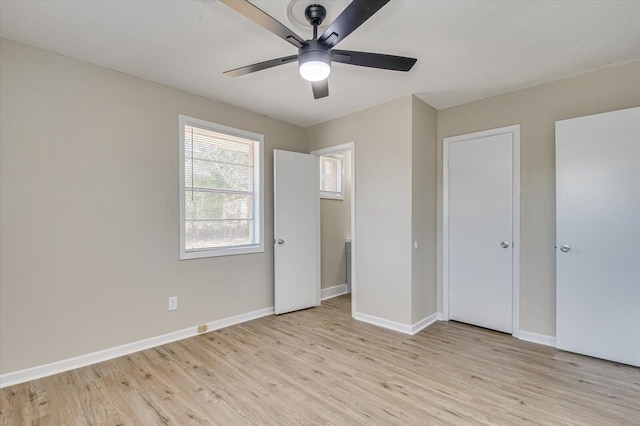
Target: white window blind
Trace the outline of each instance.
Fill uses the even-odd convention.
[[[181,258],[188,258],[246,253],[263,251],[262,230],[262,136],[228,128],[188,117],[180,116],[183,172],[181,178],[182,199],[183,203],[182,215]]]
[[[320,162],[320,195],[324,198],[328,198],[343,199],[342,178],[342,156],[338,155],[331,155],[329,156],[321,156],[319,160]]]

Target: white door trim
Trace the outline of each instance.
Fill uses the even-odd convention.
[[[356,173],[355,169],[356,159],[356,147],[355,142],[350,142],[317,150],[311,152],[312,155],[320,156],[334,154],[349,151],[351,160],[350,162],[351,176],[351,203],[350,207],[351,223],[351,284],[352,316],[356,314],[356,286],[356,247],[357,243],[356,234]],[[320,214],[318,217],[318,228],[320,231]],[[317,240],[320,241],[320,236]]]
[[[449,321],[449,273],[448,269],[449,257],[449,182],[448,163],[450,147],[452,143],[502,134],[511,133],[513,138],[512,161],[512,192],[513,207],[512,212],[513,235],[512,276],[512,315],[512,336],[519,337],[519,311],[520,289],[519,277],[520,241],[520,124],[505,127],[445,138],[443,140],[443,195],[442,218],[442,297],[443,319]]]

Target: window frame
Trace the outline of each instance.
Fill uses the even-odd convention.
[[[344,156],[340,154],[329,154],[318,156],[319,181],[320,185],[319,191],[320,193],[320,198],[323,199],[344,200]],[[328,191],[324,190],[323,186],[324,182],[324,173],[323,162],[323,158],[330,158],[339,160],[338,162],[340,170],[339,169],[338,181],[340,188],[340,192]]]
[[[212,257],[247,254],[264,252],[264,194],[265,190],[264,179],[264,135],[234,128],[180,114],[179,115],[179,169],[179,191],[180,201],[179,242],[180,248],[179,259],[183,260]],[[185,195],[186,190],[185,163],[185,125],[191,126],[253,141],[258,144],[259,166],[257,185],[254,181],[254,195],[257,189],[259,193],[255,196],[254,209],[254,214],[259,216],[258,220],[254,222],[254,227],[259,225],[258,243],[250,245],[223,247],[213,247],[195,250],[186,250],[185,245],[186,208]]]

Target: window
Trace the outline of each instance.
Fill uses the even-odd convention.
[[[180,115],[179,119],[180,137],[180,259],[187,259],[260,252],[264,252],[263,229],[263,192],[262,187],[263,171],[263,136]]]
[[[319,159],[320,164],[319,168],[320,172],[320,194],[321,198],[326,198],[343,200],[342,175],[342,167],[343,155],[334,155],[320,156]]]

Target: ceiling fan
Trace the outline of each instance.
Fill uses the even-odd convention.
[[[236,77],[296,61],[299,61],[299,71],[302,77],[311,82],[314,98],[318,99],[328,96],[328,79],[332,62],[375,68],[408,72],[418,59],[384,54],[332,49],[391,0],[353,0],[318,38],[317,30],[326,16],[326,10],[322,5],[312,4],[306,7],[305,17],[313,28],[313,39],[305,40],[247,0],[220,0],[226,5],[298,48],[298,54],[265,61],[224,72],[226,76]]]

